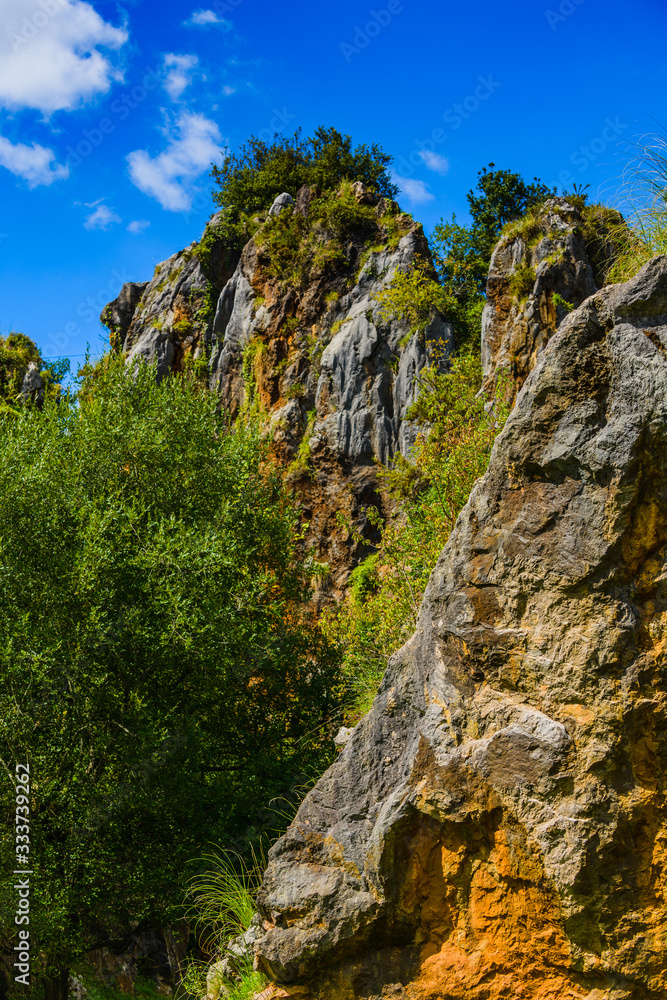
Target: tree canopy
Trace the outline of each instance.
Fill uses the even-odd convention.
[[[376,143],[353,146],[351,137],[334,128],[319,126],[312,137],[303,138],[299,129],[290,137],[276,135],[271,144],[253,136],[235,153],[227,157],[221,167],[213,166],[212,175],[218,187],[213,193],[214,201],[236,218],[242,213],[250,213],[269,208],[276,196],[284,191],[294,195],[304,183],[322,190],[334,189],[343,179],[360,180],[379,195],[393,199],[399,190],[391,181],[388,170],[393,158]]]
[[[33,794],[31,856],[40,896],[30,927],[40,945],[42,972],[58,980],[71,961],[125,922],[166,917],[182,902],[184,866],[208,843],[238,844],[268,823],[267,803],[328,763],[328,721],[334,704],[335,662],[307,607],[307,568],[295,557],[299,534],[296,510],[277,470],[266,464],[259,431],[244,425],[230,429],[214,398],[186,375],[157,382],[149,367],[127,372],[118,358],[84,374],[78,395],[0,415],[0,759],[12,773],[15,762],[30,761]],[[6,884],[0,929],[5,947],[14,947],[13,900]],[[13,787],[2,783],[0,809],[13,811]],[[12,841],[2,845],[4,870],[12,871]]]
[[[466,226],[458,224],[454,214],[450,222],[441,221],[435,228],[433,238],[434,258],[441,277],[454,293],[463,298],[484,293],[491,256],[504,226],[510,221],[521,218],[532,207],[556,192],[536,177],[528,184],[520,174],[503,169],[495,170],[495,163],[490,163],[479,171],[476,188],[470,190],[466,196],[473,222]]]

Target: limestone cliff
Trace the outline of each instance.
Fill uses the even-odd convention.
[[[275,980],[302,987],[289,993],[329,1000],[390,996],[416,1000],[562,1000],[662,1000],[667,994],[667,806],[664,789],[667,757],[667,590],[667,257],[658,257],[628,283],[599,290],[565,318],[538,357],[492,454],[487,474],[477,483],[431,576],[414,637],[392,658],[371,712],[359,723],[341,755],[305,799],[285,836],[273,847],[259,900],[264,933],[255,946],[257,964]],[[590,288],[590,276],[583,272],[581,289]]]
[[[416,433],[405,414],[416,397],[418,373],[430,360],[434,343],[445,361],[451,348],[452,327],[435,311],[423,333],[413,335],[406,322],[382,317],[377,297],[399,269],[409,269],[418,258],[431,259],[422,229],[393,202],[377,199],[359,183],[343,185],[335,195],[301,189],[296,195],[282,194],[268,212],[254,219],[256,232],[236,259],[224,251],[222,215],[213,216],[201,241],[159,265],[150,283],[127,285],[102,314],[115,344],[131,361],[138,356],[156,363],[158,374],[182,370],[189,356],[207,364],[211,385],[232,417],[254,409],[270,430],[273,452],[297,486],[305,520],[309,525],[305,546],[329,569],[328,588],[333,596],[340,596],[355,560],[365,550],[339,527],[335,514],[341,510],[371,544],[376,538],[364,508],[383,503],[377,489],[377,463],[387,464],[397,451],[407,453]]]
[[[487,301],[482,318],[482,363],[486,377],[491,379],[499,368],[507,371],[519,387],[536,364],[538,356],[569,312],[602,287],[624,223],[619,213],[601,206],[575,206],[563,198],[554,197],[530,212],[518,222],[507,227],[507,231],[497,245],[491,259],[487,285]]]

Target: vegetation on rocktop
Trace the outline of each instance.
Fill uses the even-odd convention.
[[[312,137],[302,138],[300,129],[291,137],[276,136],[271,145],[253,136],[237,152],[226,158],[222,166],[213,168],[212,174],[219,188],[214,193],[214,202],[232,213],[250,213],[267,209],[279,193],[288,192],[294,196],[302,185],[307,184],[315,190],[333,190],[344,180],[359,180],[380,196],[394,198],[399,190],[391,181],[387,169],[394,159],[377,144],[352,147],[352,138],[333,128],[318,127]]]
[[[628,224],[611,225],[611,235],[618,245],[609,276],[610,281],[624,281],[634,276],[641,267],[656,255],[667,253],[667,129],[662,129],[659,133],[647,136],[634,146],[634,155],[627,168],[623,196]]]
[[[472,220],[468,226],[458,224],[454,214],[450,222],[441,221],[435,228],[432,242],[434,259],[442,281],[460,300],[469,300],[484,294],[491,256],[504,227],[509,221],[520,219],[533,206],[541,203],[556,192],[537,178],[528,184],[519,174],[506,170],[494,170],[495,163],[479,170],[476,189],[471,189],[466,195]]]
[[[377,144],[353,146],[351,138],[332,127],[318,127],[312,137],[303,138],[299,129],[290,137],[276,136],[271,144],[253,136],[237,152],[227,157],[221,166],[213,166],[212,175],[217,186],[213,193],[213,200],[223,211],[219,224],[229,245],[240,249],[256,230],[259,223],[257,214],[268,210],[277,195],[287,191],[294,197],[301,186],[307,184],[315,191],[323,192],[337,189],[343,180],[359,180],[379,196],[393,198],[399,191],[391,181],[388,168],[393,158]]]
[[[300,536],[296,509],[277,469],[265,464],[261,435],[250,421],[230,429],[213,393],[199,390],[193,377],[186,375],[156,381],[149,367],[125,370],[122,359],[109,356],[102,365],[84,371],[76,394],[0,417],[0,760],[29,762],[31,775],[31,857],[39,890],[31,908],[31,937],[40,944],[31,971],[45,976],[53,997],[64,972],[91,945],[141,920],[160,922],[182,912],[184,866],[207,843],[243,846],[276,820],[268,810],[270,800],[300,785],[313,768],[324,770],[332,750],[328,725],[336,706],[337,662],[307,607],[307,581],[295,551]],[[0,946],[10,952],[16,942],[13,889],[6,880],[0,894]],[[5,871],[13,870],[14,839],[4,838],[0,851]],[[0,809],[13,812],[13,786],[6,780],[0,790]]]
[[[325,275],[330,279],[337,275],[356,280],[357,271],[372,250],[394,249],[413,223],[410,216],[399,213],[394,202],[379,216],[375,206],[358,201],[350,181],[342,181],[334,191],[324,193],[312,199],[307,217],[289,207],[267,220],[257,236],[262,266],[267,275],[299,290]]]
[[[36,344],[24,334],[12,331],[6,336],[0,338],[0,410],[17,409],[21,401],[21,390],[24,377],[31,362],[36,365],[42,376],[46,392],[52,394],[59,392],[59,383],[69,369],[68,362],[59,362],[47,366],[42,359]]]

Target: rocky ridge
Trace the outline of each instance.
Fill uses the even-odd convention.
[[[553,197],[531,211],[521,220],[509,226],[492,254],[487,284],[487,300],[482,317],[482,363],[487,382],[492,381],[499,370],[507,371],[519,389],[536,363],[539,355],[569,312],[602,287],[615,251],[623,221],[619,213],[599,205],[578,207],[562,197]]]
[[[417,374],[432,359],[435,344],[444,364],[452,347],[452,326],[434,310],[423,333],[413,334],[405,320],[384,317],[378,298],[398,269],[410,269],[418,259],[431,260],[422,228],[392,202],[376,198],[359,182],[344,185],[334,196],[304,187],[293,196],[284,192],[256,222],[256,232],[235,260],[225,251],[221,213],[211,219],[202,240],[159,265],[150,283],[125,285],[118,298],[106,307],[101,317],[111,331],[113,343],[129,360],[142,358],[157,365],[158,376],[194,363],[206,366],[207,377],[232,417],[254,409],[270,429],[273,452],[298,487],[304,519],[309,525],[304,545],[325,568],[321,599],[341,596],[352,567],[377,536],[364,511],[369,506],[384,507],[377,483],[377,464],[388,464],[397,452],[408,453],[417,431],[405,416],[418,391]],[[367,541],[359,544],[335,519],[340,510]]]
[[[491,1000],[508,996],[530,1000],[658,1000],[667,994],[667,806],[665,792],[667,752],[665,648],[667,626],[667,257],[651,260],[631,282],[598,290],[565,317],[528,374],[483,479],[478,481],[431,576],[414,637],[392,658],[372,710],[357,726],[339,757],[305,799],[287,833],[273,848],[258,901],[264,934],[255,945],[256,965],[284,987],[266,993],[336,1000],[392,996],[412,1000]],[[582,292],[591,277],[579,268]]]

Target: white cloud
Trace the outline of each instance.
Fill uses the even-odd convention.
[[[108,230],[110,226],[121,221],[121,218],[114,211],[104,204],[102,198],[97,201],[92,203],[87,203],[86,207],[95,209],[86,218],[84,222],[84,227],[89,230],[98,229]]]
[[[129,35],[124,28],[117,28],[103,20],[90,4],[81,0],[43,0],[39,4],[34,0],[1,0],[3,30],[0,36],[0,105],[11,110],[34,108],[48,115],[59,110],[70,110],[109,90],[113,81],[122,79],[122,74],[99,48],[117,52],[125,43]]]
[[[449,171],[449,161],[443,156],[430,150],[420,150],[419,154],[427,168],[444,176]]]
[[[169,53],[164,56],[164,68],[169,71],[163,85],[172,100],[176,102],[192,80],[192,76],[187,72],[198,64],[198,57],[194,55],[180,55]]]
[[[224,96],[229,96],[233,95],[236,91],[235,88],[228,86],[223,86],[223,88],[222,88]]]
[[[435,196],[429,191],[426,185],[423,181],[406,178],[395,173],[392,173],[392,179],[394,183],[398,185],[402,193],[411,201],[417,204],[424,203],[433,200]]]
[[[227,31],[231,26],[225,19],[221,18],[213,11],[209,9],[201,9],[193,12],[191,16],[184,24],[190,26],[222,25]]]
[[[0,166],[4,167],[17,176],[25,180],[31,189],[39,185],[50,185],[53,181],[67,178],[69,174],[69,168],[54,163],[55,157],[53,150],[36,144],[28,145],[20,143],[14,145],[7,139],[0,136]]]
[[[131,180],[141,191],[157,200],[163,208],[172,211],[187,211],[191,208],[193,193],[190,189],[191,184],[203,171],[208,169],[212,161],[219,162],[221,154],[220,148],[221,136],[217,125],[200,114],[184,112],[178,117],[174,128],[164,130],[170,141],[165,150],[153,158],[144,150],[133,151],[127,157]]]
[[[140,234],[144,232],[150,225],[150,221],[146,220],[133,220],[127,227],[127,231],[133,234]]]

